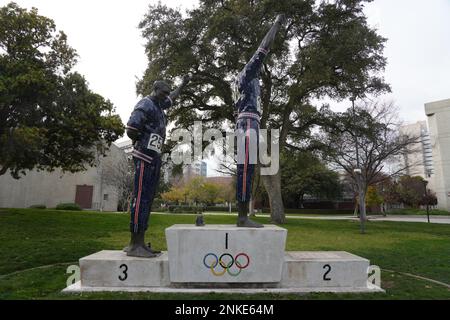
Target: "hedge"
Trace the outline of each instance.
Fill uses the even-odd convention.
[[[61,203],[56,206],[56,210],[67,210],[76,211],[80,211],[82,210],[80,206],[78,204],[72,203]]]
[[[229,207],[227,206],[208,206],[204,207],[200,206],[192,206],[174,205],[170,205],[167,207],[161,207],[153,208],[152,211],[157,212],[161,212],[182,213],[196,213],[200,211],[203,212],[229,212]],[[232,206],[232,211],[235,212],[237,211],[237,208]]]
[[[304,208],[306,209],[285,209],[285,213],[288,214],[320,214],[327,215],[342,214],[351,215],[354,213],[353,210],[339,209],[308,209]],[[264,208],[262,213],[270,213],[270,208]]]
[[[46,209],[46,205],[40,204],[36,204],[38,205],[33,205],[28,208],[35,209]]]

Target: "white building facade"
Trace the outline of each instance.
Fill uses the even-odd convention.
[[[434,172],[433,179],[434,177],[434,188],[438,201],[438,208],[444,210],[450,211],[450,99],[448,99],[425,104],[425,111],[428,118],[428,123],[430,131],[432,151],[433,156]]]
[[[400,133],[404,134],[410,137],[419,137],[418,142],[408,147],[409,152],[404,155],[403,160],[403,166],[406,167],[405,174],[412,176],[420,176],[426,180],[431,181],[434,172],[433,163],[433,158],[431,140],[426,121],[419,121],[417,123],[406,125],[400,127]]]
[[[44,205],[48,208],[55,208],[58,204],[65,203],[77,203],[82,209],[105,211],[117,211],[119,196],[116,187],[107,185],[102,177],[106,166],[113,167],[119,161],[127,161],[124,152],[112,143],[106,157],[99,156],[98,161],[98,166],[94,167],[89,167],[86,171],[75,173],[63,173],[59,168],[52,172],[32,170],[27,172],[26,175],[17,180],[13,178],[7,173],[0,177],[0,207],[7,208],[27,208],[34,205]]]

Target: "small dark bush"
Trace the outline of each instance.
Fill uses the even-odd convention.
[[[56,206],[56,210],[67,210],[76,211],[80,211],[82,210],[80,206],[78,204],[72,203],[61,203]]]
[[[30,206],[30,209],[47,209],[47,206],[44,204],[32,204],[34,205]]]
[[[46,209],[46,205],[40,204],[36,204],[38,205],[33,205],[28,208],[35,209]]]
[[[207,206],[205,210],[205,211],[218,212],[227,212],[229,211],[229,207],[227,206]],[[238,209],[234,206],[232,206],[231,210],[233,211],[231,212],[236,212],[237,210]]]
[[[342,214],[351,215],[353,214],[353,210],[345,210],[339,209],[341,210],[333,209],[308,209],[304,208],[306,209],[285,209],[285,213],[288,214],[318,214],[329,215]],[[264,208],[262,213],[270,213],[270,209],[268,208]]]

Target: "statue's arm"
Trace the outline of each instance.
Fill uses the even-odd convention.
[[[144,125],[147,120],[147,111],[148,107],[144,98],[137,104],[132,113],[127,123],[126,130],[127,135],[133,142],[139,139]]]
[[[258,76],[258,74],[262,66],[264,60],[268,53],[270,48],[274,42],[276,34],[283,24],[285,20],[285,15],[278,15],[274,24],[265,36],[254,55],[244,68],[245,72],[244,73],[244,81],[248,81]]]
[[[190,81],[193,78],[189,75],[185,75],[183,78],[183,80],[180,86],[170,93],[169,98],[172,105],[177,98],[178,98],[182,91]]]
[[[278,15],[274,24],[268,32],[260,44],[259,48],[265,50],[267,53],[275,40],[275,37],[278,31],[284,23],[286,19],[284,15],[285,14],[282,14]]]

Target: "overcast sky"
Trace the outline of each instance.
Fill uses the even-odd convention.
[[[127,1],[113,0],[15,0],[19,5],[26,8],[37,7],[40,14],[51,18],[55,21],[57,28],[67,33],[69,43],[79,53],[79,62],[75,69],[85,76],[92,90],[111,100],[115,105],[124,123],[128,120],[131,111],[138,99],[135,93],[136,79],[142,75],[147,64],[143,46],[144,42],[137,27],[147,9],[148,4],[158,2],[153,0],[133,0]],[[406,123],[425,120],[424,103],[450,98],[450,0],[376,0],[365,7],[370,24],[378,29],[380,34],[388,39],[385,51],[388,63],[385,73],[386,81],[391,84],[393,93],[384,98],[394,100],[401,110],[400,115]],[[168,0],[162,2],[172,7],[193,8],[198,2],[194,0]],[[334,110],[342,110],[344,104],[334,106]],[[10,1],[0,0],[1,7]]]

